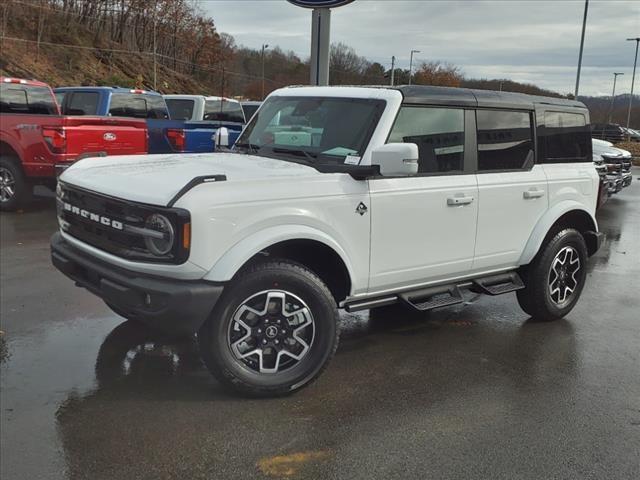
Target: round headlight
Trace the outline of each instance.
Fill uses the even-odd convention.
[[[173,226],[169,220],[164,216],[160,214],[153,214],[146,219],[145,226],[146,228],[163,235],[145,236],[145,244],[149,251],[155,255],[160,256],[165,255],[170,252],[173,246],[175,237]]]

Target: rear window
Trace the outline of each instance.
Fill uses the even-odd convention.
[[[5,113],[40,114],[47,114],[54,115],[58,114],[58,108],[53,96],[49,88],[17,84],[3,84],[0,84],[0,112]]]
[[[180,120],[191,120],[192,118],[195,104],[194,100],[184,99],[165,99],[165,100],[169,113],[171,119]]]
[[[99,93],[95,92],[72,92],[70,96],[68,103],[64,106],[63,113],[67,115],[96,115],[98,110]]]
[[[109,111],[109,115],[116,116],[139,118],[164,119],[169,118],[168,113],[164,99],[159,95],[155,95],[128,93],[112,93]]]
[[[242,108],[239,102],[231,101],[222,99],[224,100],[206,100],[205,105],[204,120],[245,123],[245,120]]]
[[[260,106],[259,104],[241,104],[241,107],[243,110],[244,115],[247,120],[251,119]]]
[[[544,144],[545,148],[544,157],[544,163],[561,163],[591,161],[591,134],[590,130],[586,124],[585,116],[581,114],[547,111],[545,115]]]

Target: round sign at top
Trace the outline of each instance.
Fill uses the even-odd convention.
[[[342,6],[350,3],[355,0],[286,0],[290,3],[294,5],[306,8],[333,8]]]

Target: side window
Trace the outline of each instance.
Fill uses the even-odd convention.
[[[545,148],[544,163],[559,163],[589,161],[591,160],[590,150],[591,138],[591,133],[589,128],[586,124],[585,116],[581,114],[558,112],[545,112],[545,125],[543,137]]]
[[[419,150],[419,173],[431,173],[462,172],[464,168],[464,109],[458,109],[420,107],[401,107],[387,143],[416,143]]]
[[[94,115],[97,113],[98,105],[98,93],[94,92],[76,92],[72,93],[69,101],[64,110],[64,114],[69,115]]]
[[[532,132],[532,116],[530,112],[505,111],[497,110],[478,110],[476,114],[477,119],[478,171],[515,170],[527,168],[533,165],[534,157],[534,146]]]

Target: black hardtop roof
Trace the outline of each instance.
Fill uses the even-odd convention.
[[[533,109],[535,105],[546,105],[562,107],[587,108],[582,102],[567,99],[518,93],[448,87],[414,85],[408,86],[387,87],[397,89],[402,93],[404,98],[403,102],[410,104],[433,104],[500,108]]]

